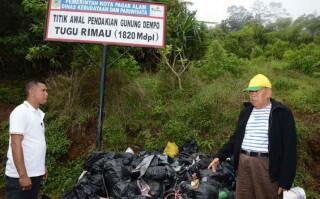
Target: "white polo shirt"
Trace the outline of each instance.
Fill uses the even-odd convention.
[[[43,119],[45,114],[39,109],[35,109],[31,104],[26,101],[18,106],[11,112],[9,122],[9,134],[19,134],[23,135],[22,145],[25,165],[28,177],[33,177],[40,176],[45,174],[45,156],[46,152],[45,129]],[[18,178],[19,176],[14,163],[12,154],[11,141],[11,136],[9,142],[9,146],[7,154],[8,159],[6,165],[5,174],[10,177]]]

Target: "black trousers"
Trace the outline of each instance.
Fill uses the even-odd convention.
[[[37,199],[40,188],[41,183],[43,178],[43,176],[33,177],[31,177],[32,187],[30,190],[26,191],[22,191],[19,182],[19,178],[14,178],[6,176],[5,178],[6,180],[6,199]]]

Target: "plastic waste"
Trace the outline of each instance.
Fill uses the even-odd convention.
[[[294,187],[290,189],[291,190],[285,191],[283,193],[283,199],[306,199],[306,195],[304,189],[300,187]]]
[[[168,155],[169,157],[174,158],[178,155],[179,151],[179,149],[175,142],[168,142],[164,150],[164,153]]]

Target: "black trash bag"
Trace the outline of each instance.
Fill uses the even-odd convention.
[[[188,167],[192,166],[197,168],[195,169],[198,169],[198,162],[200,161],[199,156],[199,154],[197,153],[190,154],[181,152],[177,159],[178,163],[179,161],[180,166],[190,166]]]
[[[194,173],[197,177],[201,177],[200,176],[199,170],[195,164],[187,166],[184,166],[177,172],[176,177],[178,182],[187,181],[191,181],[192,179],[192,175],[194,175]]]
[[[92,193],[89,194],[85,192],[82,188],[78,187],[78,188],[74,190],[75,196],[76,194],[76,199],[98,199],[101,197],[96,194]]]
[[[197,163],[197,167],[200,169],[207,169],[209,165],[213,159],[211,156],[207,155],[200,154],[199,157],[199,161]]]
[[[74,189],[68,192],[64,193],[63,198],[64,199],[86,199],[86,197],[87,197],[85,193],[81,192],[81,190]]]
[[[69,191],[63,194],[62,198],[65,199],[78,199],[78,197],[75,191],[76,190],[72,190],[70,191]]]
[[[149,198],[144,196],[138,195],[136,196],[132,197],[134,198],[130,197],[124,197],[120,199],[149,199]]]
[[[87,195],[92,196],[90,195],[106,196],[106,189],[104,181],[103,176],[102,174],[94,174],[86,173],[86,175],[82,178],[80,180],[78,184],[78,188],[84,191]]]
[[[121,181],[114,185],[110,193],[110,196],[115,199],[121,199],[125,198],[132,199],[136,199],[140,194],[140,190],[138,186],[137,187],[137,182]]]
[[[201,183],[199,187],[195,192],[196,199],[218,199],[219,192],[218,189],[217,189],[213,186],[207,183]]]
[[[135,155],[130,153],[124,153],[123,156],[122,161],[124,165],[128,165],[129,166],[134,158],[135,158]]]
[[[150,198],[146,197],[138,195],[139,196],[134,196],[134,198],[128,197],[123,197],[120,199],[148,199]],[[112,199],[114,198],[109,198]]]
[[[179,155],[178,159],[177,157],[177,161],[178,161],[180,166],[189,166],[193,164],[194,162],[194,160],[187,155]]]
[[[175,177],[175,172],[171,167],[167,166],[152,166],[154,167],[149,167],[146,172],[144,176],[149,179],[158,181],[162,181],[168,179],[173,179],[174,175]]]
[[[229,161],[224,161],[226,162],[222,162],[218,167],[216,171],[211,177],[218,181],[222,184],[222,186],[229,189],[230,190],[234,190],[235,188],[235,174],[234,169],[232,165]]]
[[[168,156],[164,154],[159,154],[157,155],[156,155],[158,163],[157,161],[157,165],[159,166],[162,166],[171,164],[173,161],[172,161],[173,159]]]
[[[135,154],[133,161],[131,163],[132,166],[135,167],[139,165],[140,163],[145,157],[151,155],[149,154],[145,151],[140,151],[139,153]]]
[[[145,156],[143,160],[132,170],[132,176],[136,176],[138,174],[140,175],[137,177],[141,178],[146,172],[150,166],[150,165],[152,161],[155,157],[155,155],[148,155],[146,156]]]
[[[209,184],[205,182],[201,182],[198,188],[194,188],[191,186],[191,182],[185,181],[183,182],[181,182],[180,187],[181,187],[182,193],[186,193],[188,197],[195,199],[218,199],[219,193],[218,189],[212,185]]]
[[[70,191],[64,194],[63,199],[99,199],[99,196],[105,196],[106,194],[105,187],[103,181],[103,175],[99,174],[92,174],[88,172],[80,179],[74,188]]]
[[[211,171],[213,170],[207,169],[202,169],[204,170],[200,170],[200,174],[201,182],[205,182],[213,186],[219,190],[223,187],[221,183],[216,179],[215,174]]]
[[[88,158],[85,161],[84,166],[84,170],[88,171],[92,173],[102,173],[104,164],[107,161],[114,158],[115,154],[116,153],[111,152],[105,153],[100,152],[96,152],[91,154],[90,154]]]
[[[230,191],[228,194],[228,199],[236,199],[235,192],[234,191]]]
[[[158,152],[154,152],[151,154],[155,156],[154,157],[151,162],[150,165],[151,166],[161,166],[168,165],[169,163],[169,156],[162,154]]]
[[[103,170],[104,174],[104,177],[107,189],[110,191],[114,185],[121,181],[130,179],[131,171],[126,167],[122,164],[122,160],[120,159],[116,159],[118,160],[112,159],[114,160],[109,160],[106,162],[105,162]]]
[[[193,139],[189,139],[191,140],[188,140],[182,145],[180,153],[179,157],[180,156],[186,156],[186,157],[190,156],[190,155],[198,152],[198,147],[197,142]]]
[[[129,165],[134,158],[135,155],[131,153],[124,152],[122,153],[116,153],[113,159],[121,159],[124,165]]]
[[[150,187],[149,195],[152,196],[148,198],[154,199],[163,198],[163,191],[164,193],[163,184],[161,182],[157,181],[149,180],[145,180],[145,177],[144,179],[146,182]]]
[[[129,166],[123,165],[121,169],[122,176],[121,177],[122,180],[129,180],[131,179],[132,171],[132,167],[128,165]]]

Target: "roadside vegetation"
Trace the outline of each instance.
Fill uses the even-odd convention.
[[[123,151],[129,146],[135,149],[157,150],[165,146],[168,141],[173,141],[180,145],[188,138],[196,139],[202,151],[213,153],[225,142],[233,131],[242,102],[246,101],[248,95],[242,91],[247,85],[250,78],[259,72],[269,77],[273,84],[274,97],[288,105],[293,111],[297,123],[298,133],[298,169],[295,185],[305,188],[309,199],[320,199],[319,189],[320,153],[320,122],[320,17],[315,15],[304,15],[294,20],[286,15],[285,10],[278,4],[267,5],[257,2],[251,11],[234,5],[228,9],[229,17],[213,28],[196,21],[195,13],[188,10],[188,4],[177,0],[162,0],[167,6],[167,45],[165,49],[157,49],[110,46],[106,83],[105,116],[103,131],[103,151]],[[49,101],[43,108],[46,113],[47,161],[49,172],[49,179],[44,186],[44,192],[57,199],[75,183],[82,170],[83,161],[89,153],[95,150],[96,121],[98,106],[99,65],[101,61],[102,49],[101,45],[51,42],[43,42],[43,35],[45,24],[46,2],[39,0],[5,1],[10,14],[4,15],[6,19],[0,27],[1,36],[0,41],[0,112],[4,106],[13,108],[23,100],[23,85],[27,79],[38,78],[45,79],[49,89]],[[8,142],[8,120],[4,116],[0,121],[0,154],[1,160],[5,159]],[[0,188],[4,186],[3,172],[1,172]],[[278,13],[272,13],[272,6],[278,6]],[[15,25],[9,26],[5,21],[11,21]],[[258,9],[260,5],[267,9]]]

